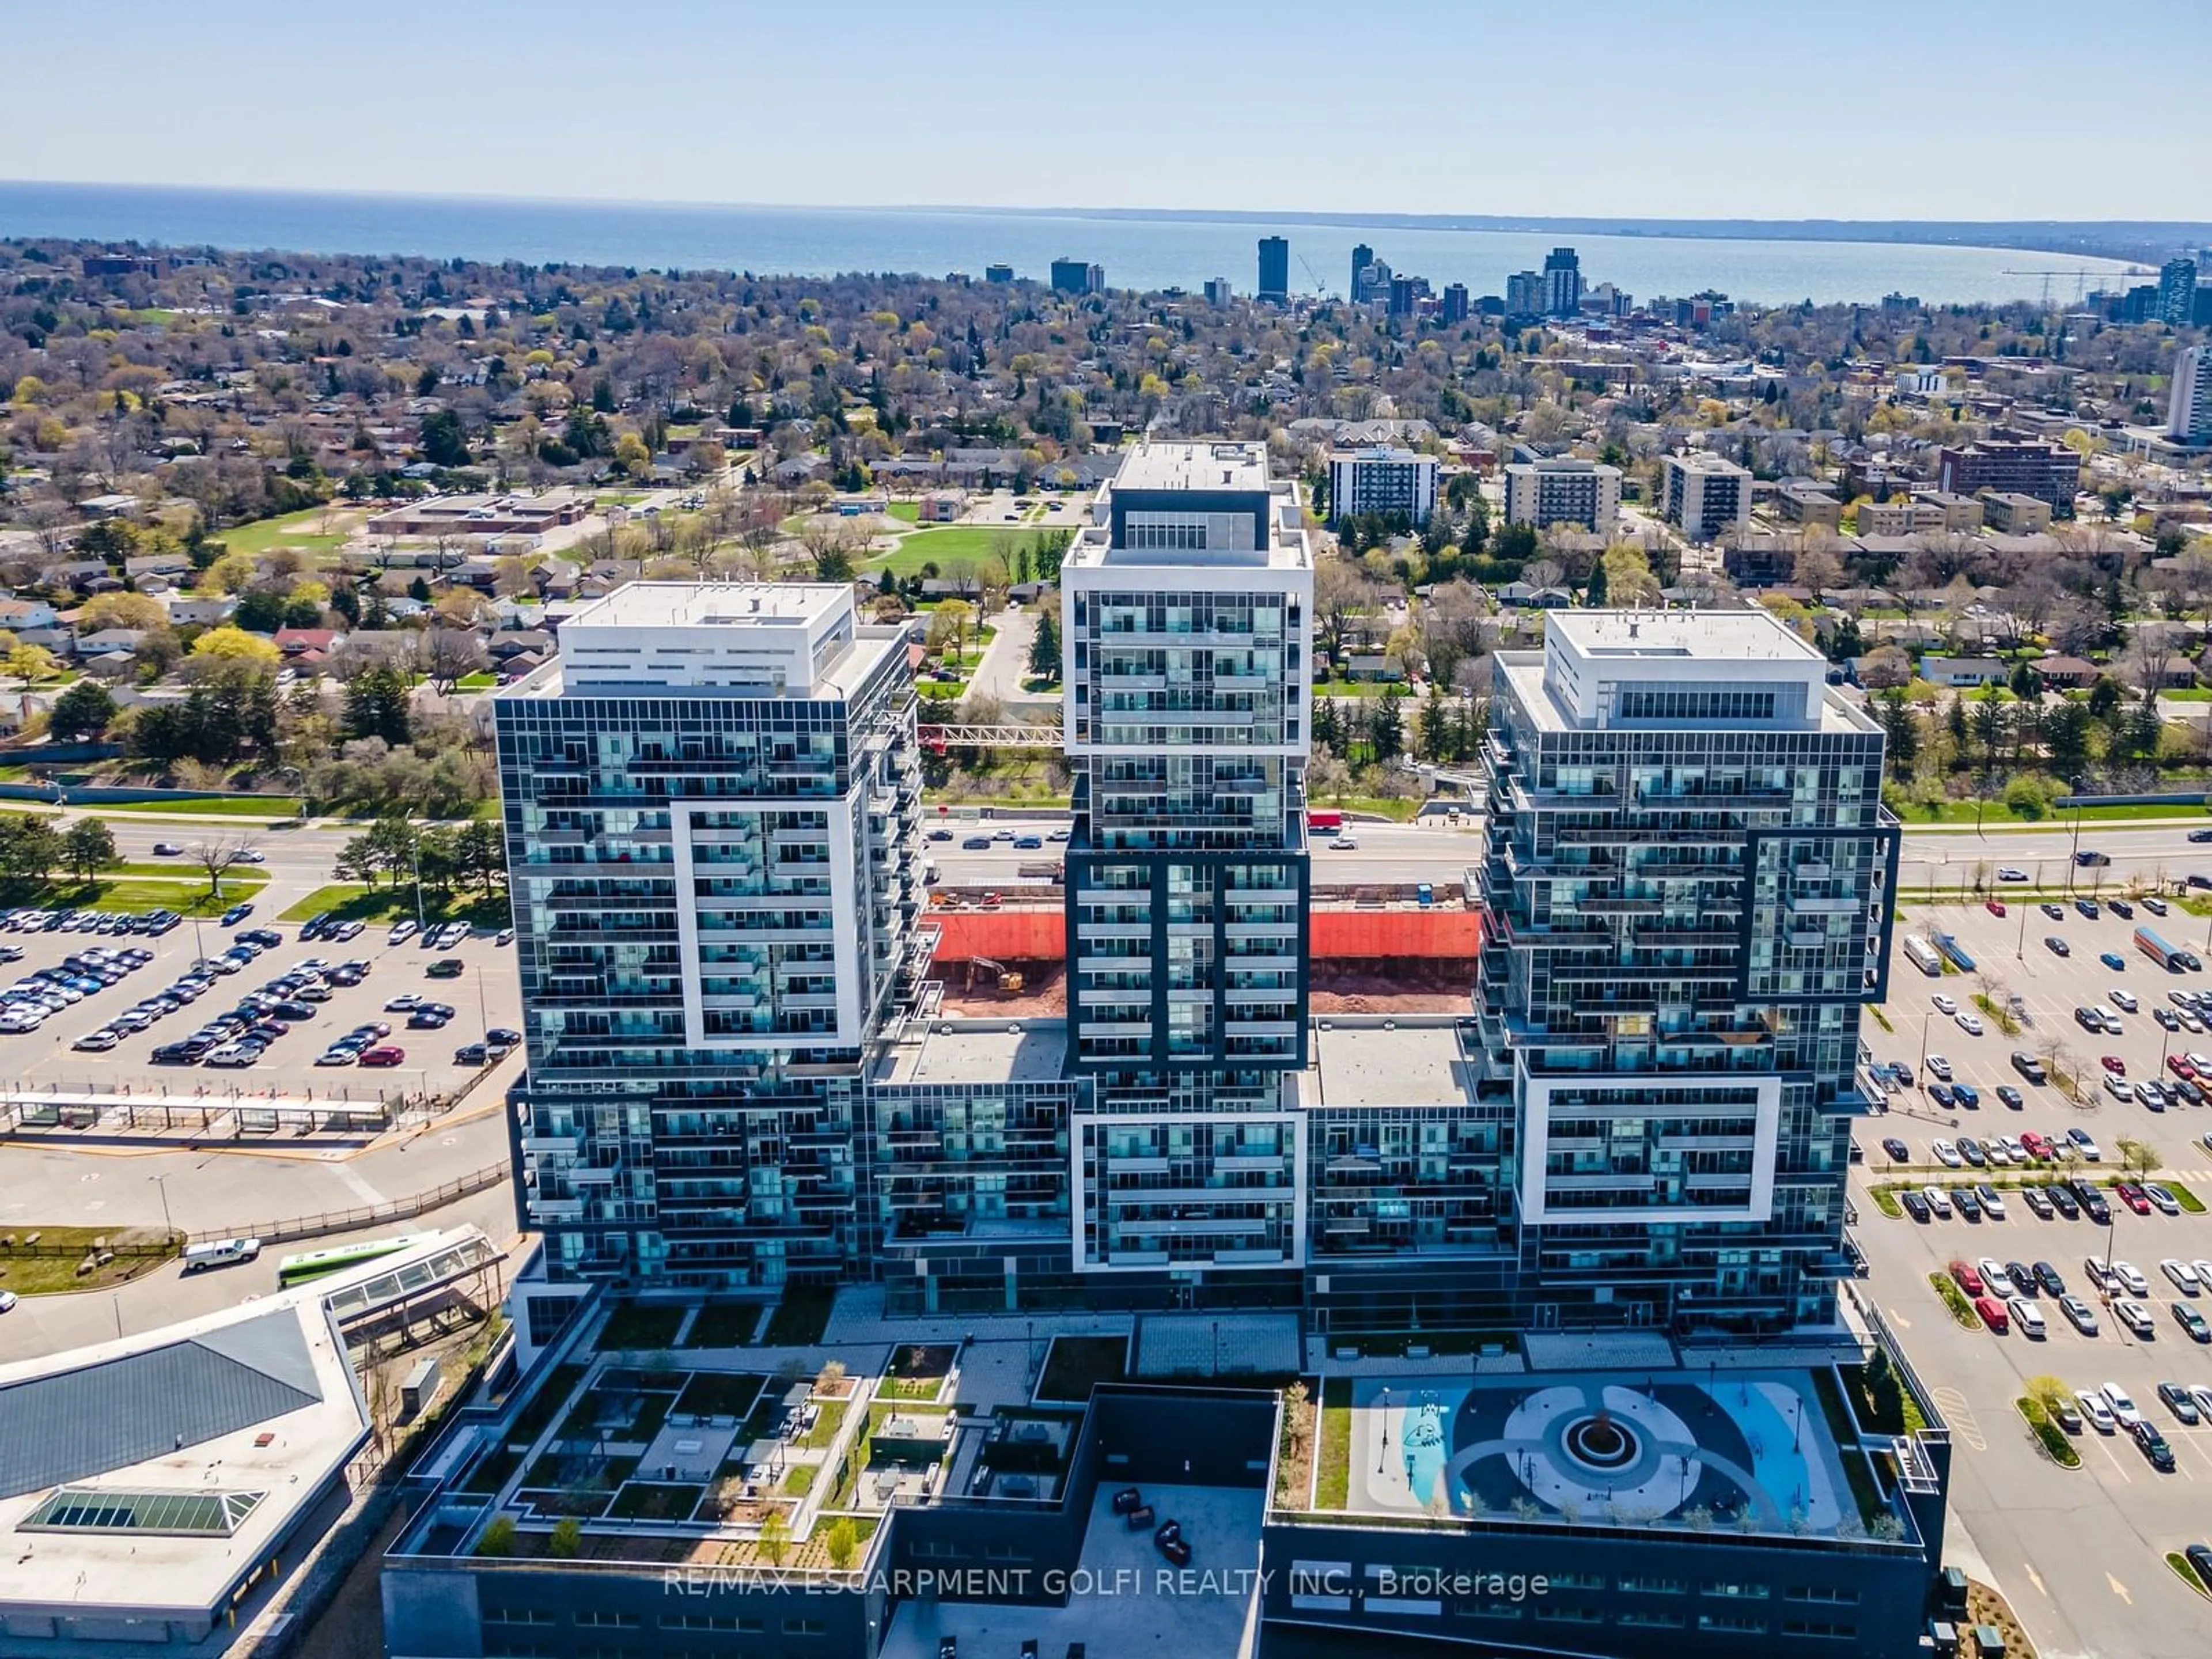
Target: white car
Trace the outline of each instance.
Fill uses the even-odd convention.
[[[2175,1285],[2187,1296],[2195,1297],[2200,1293],[2201,1283],[2192,1267],[2178,1259],[2167,1258],[2160,1262],[2160,1268]]]
[[[2024,1145],[2015,1135],[2004,1135],[1998,1138],[1992,1150],[2002,1151],[2007,1159],[2013,1163],[2024,1164],[2030,1160]]]
[[[1948,994],[1939,993],[1934,994],[1930,1000],[1936,1011],[1947,1016],[1955,1015],[1959,1012],[1956,1001]]]
[[[2212,1420],[2212,1388],[2203,1385],[2191,1385],[2188,1391],[2191,1398],[2208,1420]]]
[[[411,1012],[419,1006],[422,999],[415,994],[403,994],[393,996],[384,1006],[385,1012]]]
[[[2166,1187],[2154,1182],[2143,1185],[2143,1192],[2151,1203],[2165,1215],[2179,1215],[2181,1209],[2179,1200]]]
[[[2201,1285],[2212,1288],[2212,1261],[2197,1259],[2190,1264]]]
[[[1927,1070],[1938,1079],[1948,1082],[1953,1079],[1953,1068],[1947,1056],[1938,1054],[1932,1054],[1927,1056],[1925,1062]]]
[[[392,926],[387,935],[387,944],[398,945],[413,936],[417,930],[416,924],[412,919],[404,919]]]
[[[2134,1265],[2124,1260],[2115,1260],[2110,1263],[2111,1274],[2132,1295],[2140,1297],[2148,1295],[2148,1285],[2144,1277]]]
[[[1984,1188],[1980,1194],[1980,1200],[1985,1213],[1990,1220],[2004,1220],[2007,1217],[2007,1209],[2002,1195],[1993,1188]]]
[[[2212,1055],[2205,1055],[2193,1051],[2184,1056],[2192,1070],[2212,1073]]]
[[[19,1297],[16,1292],[8,1290],[0,1290],[0,1315],[10,1311],[18,1304]]]
[[[2108,992],[2108,1000],[2117,1007],[2125,1012],[2133,1013],[2138,1011],[2139,1004],[2134,994],[2123,988],[2114,988]]]
[[[2101,1149],[2092,1136],[2076,1127],[2069,1131],[2068,1138],[2084,1162],[2100,1163],[2102,1158]]]
[[[83,1035],[72,1044],[73,1049],[89,1052],[102,1052],[115,1048],[120,1040],[118,1033],[109,1029],[102,1028]]]
[[[1964,1160],[1955,1144],[1946,1139],[1937,1139],[1932,1143],[1932,1151],[1937,1160],[1948,1168],[1963,1168]]]
[[[2120,1424],[2130,1425],[2143,1420],[2142,1413],[2127,1391],[2116,1382],[2108,1382],[2100,1391],[2107,1407]]]
[[[2002,1265],[1992,1258],[1981,1258],[1976,1265],[1989,1294],[2008,1300],[2021,1291],[2013,1284],[2008,1274]]]
[[[1358,842],[1355,836],[1346,834],[1340,834],[1326,844],[1329,849],[1340,851],[1358,850]]]
[[[2013,1322],[2025,1338],[2033,1340],[2044,1340],[2047,1334],[2047,1326],[2043,1314],[2034,1303],[2022,1297],[2016,1296],[2008,1299],[2008,1305],[2010,1310]]]
[[[2076,1391],[2075,1397],[2084,1417],[2098,1432],[2109,1435],[2117,1432],[2118,1421],[2100,1394],[2097,1390],[2083,1389]]]
[[[2113,1312],[2138,1339],[2153,1339],[2155,1333],[2155,1324],[2149,1310],[2143,1304],[2130,1297],[2122,1297],[2115,1299],[2112,1304]]]
[[[2124,1103],[2131,1101],[2135,1096],[2135,1086],[2121,1075],[2107,1073],[2104,1079],[2104,1086],[2115,1098]]]
[[[2029,873],[2024,869],[2014,866],[2000,866],[1996,872],[1996,879],[2002,882],[2014,883],[2024,883],[2030,879]]]
[[[1950,1199],[1945,1189],[1930,1185],[1922,1190],[1922,1196],[1934,1215],[1942,1218],[1950,1218],[1954,1212]]]
[[[1961,1011],[1954,1015],[1955,1024],[1970,1036],[1978,1036],[1984,1034],[1984,1024],[1979,1016],[1971,1012]]]

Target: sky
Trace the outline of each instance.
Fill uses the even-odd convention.
[[[1279,211],[1721,217],[2193,219],[2212,217],[2212,23],[2205,0],[2136,0],[2112,10],[2051,0],[1577,0],[1571,5],[1466,0],[1404,9],[1351,0],[1106,0],[1043,5],[994,0],[799,6],[747,0],[458,0],[427,8],[258,0],[0,0],[0,176],[58,181],[785,204],[1144,207]]]

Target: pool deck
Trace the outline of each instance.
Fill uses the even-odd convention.
[[[1598,1523],[1662,1519],[1698,1510],[1744,1532],[1832,1534],[1856,1516],[1838,1449],[1831,1438],[1809,1370],[1739,1369],[1723,1378],[1680,1370],[1644,1371],[1593,1370],[1470,1376],[1466,1371],[1353,1379],[1349,1513],[1515,1516]]]

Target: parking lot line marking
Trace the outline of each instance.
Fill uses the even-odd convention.
[[[372,1206],[380,1205],[387,1201],[387,1196],[367,1180],[349,1163],[333,1165],[333,1172],[340,1181]]]
[[[2132,1476],[2118,1459],[2112,1449],[2112,1437],[2100,1434],[2098,1442],[2115,1472],[2119,1475],[2124,1484],[2132,1484]]]

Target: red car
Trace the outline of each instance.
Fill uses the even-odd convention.
[[[2184,1054],[2173,1054],[2168,1056],[2166,1062],[2168,1069],[2178,1077],[2193,1079],[2197,1075],[2196,1069]]]
[[[2020,1138],[2024,1147],[2033,1157],[2040,1159],[2050,1159],[2053,1155],[2052,1144],[2047,1138],[2035,1131],[2024,1131]]]
[[[2112,1054],[2100,1055],[2100,1063],[2106,1071],[2116,1075],[2124,1075],[2126,1068],[2124,1060],[2121,1057]]]
[[[1994,1334],[2002,1334],[2008,1331],[2009,1315],[2004,1303],[1993,1296],[1984,1295],[1976,1299],[1973,1305],[1978,1315]]]
[[[2007,915],[2007,907],[2003,902],[1992,898],[1985,902],[1985,908],[1993,916],[2002,917]]]
[[[2133,1212],[2140,1215],[2147,1215],[2151,1212],[2152,1206],[2141,1187],[2133,1182],[2123,1182],[2117,1184],[2114,1189],[2116,1194]]]
[[[405,1050],[396,1045],[385,1044],[369,1048],[360,1055],[357,1064],[364,1067],[386,1067],[398,1066],[405,1061]]]
[[[1954,1261],[1949,1265],[1949,1271],[1955,1282],[1971,1297],[1981,1297],[1985,1293],[1985,1285],[1978,1272],[1972,1265],[1962,1261]]]

